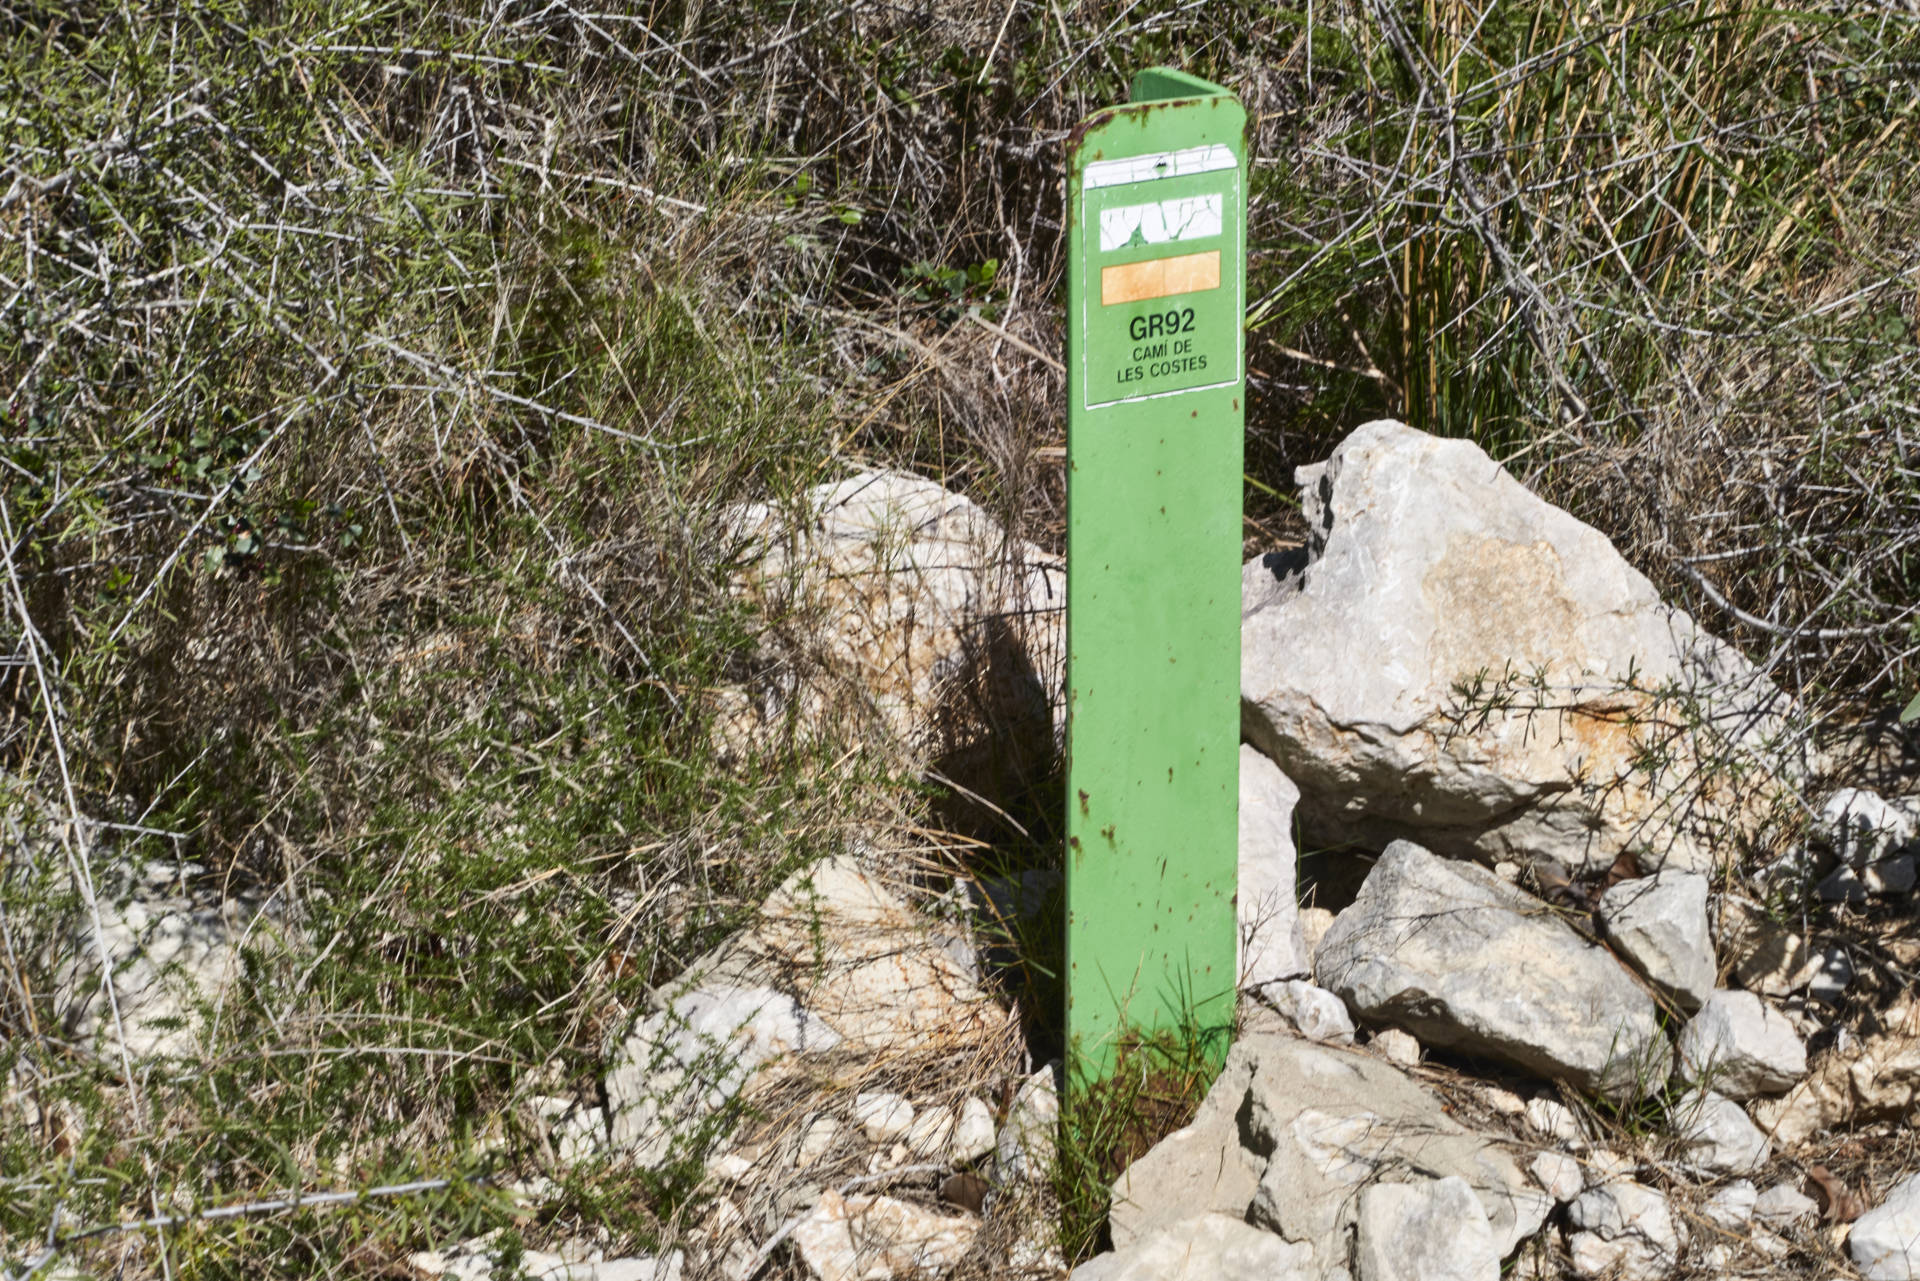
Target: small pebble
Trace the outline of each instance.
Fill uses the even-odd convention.
[[[1740,1231],[1752,1220],[1758,1190],[1750,1180],[1740,1179],[1726,1185],[1720,1189],[1701,1206],[1703,1217],[1716,1226],[1728,1231]]]
[[[962,1163],[974,1161],[993,1150],[997,1136],[997,1132],[992,1112],[982,1100],[970,1096],[962,1104],[950,1151],[951,1160]]]
[[[861,1124],[869,1140],[877,1144],[889,1143],[905,1135],[913,1125],[914,1109],[904,1097],[890,1093],[863,1093],[856,1096],[854,1108],[855,1119]]]
[[[1369,1043],[1369,1047],[1377,1051],[1390,1061],[1405,1067],[1417,1066],[1421,1060],[1422,1051],[1419,1041],[1411,1034],[1397,1028],[1388,1028],[1375,1033]]]
[[[1559,1152],[1541,1152],[1535,1156],[1529,1167],[1533,1176],[1543,1189],[1559,1203],[1569,1202],[1579,1195],[1585,1186],[1585,1178],[1579,1162],[1572,1157]]]
[[[754,1161],[740,1152],[735,1151],[725,1153],[708,1163],[707,1172],[714,1178],[730,1182],[741,1182],[748,1178],[754,1169]]]
[[[1630,1176],[1635,1171],[1635,1163],[1619,1154],[1605,1148],[1594,1148],[1587,1154],[1586,1161],[1589,1187],[1612,1180]]]
[[[1759,1194],[1754,1204],[1754,1219],[1777,1229],[1784,1229],[1818,1214],[1818,1207],[1814,1200],[1800,1192],[1792,1184],[1780,1183]]]
[[[841,1124],[832,1117],[821,1116],[817,1118],[808,1126],[801,1139],[795,1161],[797,1168],[805,1169],[825,1157],[834,1145],[840,1134]]]
[[[926,1157],[938,1157],[944,1153],[954,1132],[955,1124],[952,1111],[948,1109],[927,1109],[917,1116],[905,1136],[905,1143],[915,1154]]]
[[[1536,1131],[1563,1143],[1576,1145],[1582,1138],[1577,1117],[1567,1105],[1553,1099],[1541,1097],[1529,1101],[1524,1105],[1523,1114],[1528,1125]]]

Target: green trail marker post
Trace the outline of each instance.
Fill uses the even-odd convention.
[[[1075,1064],[1090,1076],[1106,1076],[1125,1035],[1193,1023],[1203,1028],[1231,1025],[1235,991],[1241,509],[1243,463],[1246,129],[1244,109],[1224,89],[1181,72],[1157,67],[1135,77],[1132,103],[1094,113],[1077,131],[1069,169],[1068,416],[1067,1026]]]

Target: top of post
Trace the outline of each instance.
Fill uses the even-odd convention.
[[[1227,95],[1228,89],[1175,68],[1160,66],[1146,69],[1136,74],[1133,81],[1130,96],[1132,102],[1139,103]]]
[[[1229,144],[1239,157],[1246,149],[1246,116],[1236,96],[1224,87],[1172,67],[1151,67],[1134,75],[1129,102],[1101,108],[1088,115],[1069,135],[1069,184],[1078,188],[1083,164],[1102,155],[1135,154],[1165,146],[1191,145],[1200,141]]]

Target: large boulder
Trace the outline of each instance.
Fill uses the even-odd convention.
[[[1126,1170],[1114,1186],[1110,1228],[1120,1250],[1200,1214],[1219,1214],[1254,1223],[1292,1242],[1311,1245],[1318,1276],[1346,1263],[1348,1241],[1359,1227],[1363,1189],[1380,1184],[1414,1183],[1421,1196],[1377,1202],[1372,1222],[1375,1228],[1396,1208],[1418,1218],[1449,1198],[1426,1185],[1458,1179],[1475,1200],[1492,1258],[1504,1257],[1539,1227],[1552,1202],[1531,1183],[1499,1139],[1469,1129],[1451,1116],[1444,1101],[1388,1062],[1358,1051],[1274,1035],[1255,1035],[1236,1043],[1192,1125],[1171,1135]]]
[[[1654,999],[1610,953],[1576,933],[1544,904],[1477,865],[1443,859],[1407,841],[1390,844],[1370,873],[1356,901],[1338,917],[1315,955],[1316,974],[1365,1021],[1401,1026],[1423,1042],[1502,1060],[1524,1070],[1609,1095],[1627,1095],[1666,1079],[1670,1053]]]
[[[1255,1051],[1251,1048],[1275,1037],[1252,1037],[1239,1041],[1190,1124],[1170,1133],[1124,1171],[1113,1185],[1108,1226],[1115,1246],[1124,1249],[1154,1231],[1172,1227],[1194,1213],[1219,1213],[1242,1219],[1259,1186],[1266,1162],[1263,1156],[1248,1146],[1238,1116],[1245,1105]]]
[[[605,1085],[611,1145],[638,1165],[656,1165],[701,1128],[694,1123],[738,1096],[750,1096],[774,1081],[800,1057],[833,1051],[864,1058],[965,1053],[1004,1032],[1007,1016],[978,986],[970,967],[954,956],[924,920],[850,857],[838,857],[796,873],[762,904],[757,920],[700,959],[652,996],[652,1007],[610,1049]]]
[[[1751,768],[1780,696],[1748,663],[1673,607],[1592,528],[1531,494],[1476,446],[1381,420],[1355,429],[1327,462],[1296,473],[1311,540],[1298,556],[1267,556],[1247,566],[1243,604],[1242,729],[1300,788],[1303,824],[1318,839],[1381,847],[1402,836],[1449,855],[1527,861],[1544,856],[1576,869],[1606,868],[1631,848],[1649,871],[1669,863],[1704,871],[1715,843],[1757,821],[1771,770]],[[1731,752],[1742,768],[1701,768]]]
[[[864,730],[920,754],[939,756],[991,747],[1045,755],[1061,723],[1065,576],[1063,560],[1009,535],[978,505],[930,480],[899,472],[871,471],[805,491],[794,504],[751,503],[728,514],[742,566],[735,589],[755,603],[770,624],[749,681],[722,694],[716,720],[723,744],[742,751],[777,727],[810,736],[828,728]]]

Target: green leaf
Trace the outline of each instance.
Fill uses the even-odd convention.
[[[1910,723],[1920,718],[1920,695],[1916,695],[1901,713],[1899,719],[1900,723]]]

